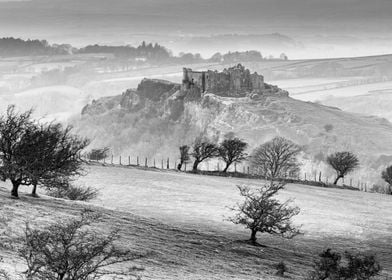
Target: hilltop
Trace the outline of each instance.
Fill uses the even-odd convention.
[[[226,133],[232,132],[249,142],[250,150],[275,136],[280,135],[304,146],[304,170],[311,172],[323,171],[327,176],[333,176],[332,172],[327,170],[324,161],[328,153],[341,150],[350,150],[360,156],[362,171],[355,175],[355,179],[370,180],[379,177],[380,171],[392,155],[392,149],[389,144],[392,134],[392,124],[383,119],[344,112],[338,108],[297,100],[289,97],[287,92],[265,82],[260,90],[242,88],[241,84],[237,84],[241,90],[233,94],[228,91],[214,91],[215,85],[203,91],[200,83],[203,79],[199,71],[190,88],[186,80],[182,85],[168,81],[144,79],[137,88],[128,90],[121,95],[99,99],[94,101],[83,109],[81,119],[74,121],[78,132],[93,139],[93,147],[109,146],[115,155],[126,154],[145,156],[151,158],[177,158],[178,145],[192,143],[195,137],[202,133],[218,141],[222,139]]]

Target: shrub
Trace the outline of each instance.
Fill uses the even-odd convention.
[[[308,279],[311,280],[365,280],[371,279],[379,274],[381,268],[374,255],[364,254],[361,253],[355,254],[349,252],[345,252],[343,256],[340,253],[334,252],[330,249],[327,249],[319,255],[319,260],[315,262],[314,269],[309,275]],[[344,257],[344,261],[342,262],[343,257]]]
[[[76,186],[72,184],[67,180],[57,180],[56,182],[52,182],[47,192],[48,195],[54,197],[58,198],[62,198],[70,200],[87,201],[94,199],[99,195],[99,191],[91,187],[87,186]]]
[[[120,275],[131,275],[132,267],[127,273],[126,271],[116,272],[110,271],[109,266],[117,264],[125,264],[141,257],[141,255],[136,254],[128,250],[120,248],[115,244],[120,240],[117,231],[112,231],[108,234],[101,234],[92,229],[93,224],[99,221],[100,216],[84,210],[80,217],[71,219],[64,221],[59,221],[42,229],[32,229],[27,223],[24,235],[21,239],[21,246],[17,251],[27,265],[26,278],[32,280],[46,279],[47,280],[79,280],[102,279],[106,277]]]
[[[279,276],[284,277],[285,272],[289,271],[288,270],[286,264],[282,261],[280,262],[279,263],[275,265],[275,267],[277,271],[276,270],[276,275]]]
[[[324,127],[325,131],[327,132],[331,132],[333,129],[333,125],[331,124],[326,124]]]

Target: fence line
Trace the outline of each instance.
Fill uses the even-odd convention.
[[[142,165],[140,161],[140,156],[133,157],[129,155],[127,157],[128,159],[126,164],[124,164],[122,155],[115,157],[112,155],[101,160],[92,160],[85,156],[85,160],[90,161],[113,165],[128,166],[136,166],[148,168],[153,168],[165,170],[177,170],[179,160],[172,160],[169,158],[161,158],[160,161],[156,161],[156,158],[150,159],[148,157],[144,157],[144,161]],[[298,174],[297,178],[293,178],[287,175],[287,181],[291,181],[311,185],[328,185],[333,182],[336,178],[332,178],[328,176],[323,176],[322,171],[315,171],[310,173],[306,172]],[[341,178],[339,187],[343,187],[355,189],[366,192],[371,191],[368,187],[368,182],[359,179],[355,180],[351,177],[346,178]],[[248,163],[233,163],[227,171],[230,173],[240,174],[250,176],[254,176]],[[211,162],[207,161],[199,164],[198,170],[204,172],[219,172],[223,173],[223,169],[218,159],[215,165],[213,163],[211,169]],[[181,171],[192,171],[192,166],[189,162],[185,162],[182,166]]]

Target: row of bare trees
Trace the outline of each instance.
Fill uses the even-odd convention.
[[[241,162],[247,158],[245,151],[248,145],[247,143],[236,137],[231,137],[224,140],[218,145],[214,143],[206,137],[197,137],[192,147],[192,151],[188,145],[184,145],[179,148],[180,152],[180,162],[177,167],[178,170],[181,170],[183,165],[190,162],[191,156],[194,158],[192,171],[197,172],[199,164],[206,160],[218,157],[224,161],[226,165],[222,172],[226,172],[232,164]]]
[[[183,165],[189,163],[193,156],[193,172],[197,172],[199,164],[209,159],[218,158],[225,162],[225,166],[222,172],[226,172],[232,164],[239,163],[245,160],[249,161],[254,171],[266,178],[284,178],[289,177],[293,178],[298,176],[300,169],[300,165],[297,160],[297,157],[302,150],[302,147],[283,137],[277,137],[261,145],[254,150],[249,157],[246,151],[248,145],[245,141],[233,136],[223,140],[220,144],[216,144],[205,137],[197,137],[192,146],[184,145],[179,147],[180,155],[180,161],[177,167],[178,171],[182,169]],[[334,184],[336,185],[340,179],[344,178],[349,173],[355,170],[359,165],[359,161],[357,156],[350,152],[345,151],[335,153],[328,156],[327,163],[335,170],[337,175]]]

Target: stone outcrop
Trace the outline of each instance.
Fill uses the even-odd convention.
[[[158,117],[165,116],[172,120],[176,120],[181,116],[185,103],[202,101],[204,97],[210,94],[221,97],[237,97],[235,98],[247,97],[254,100],[269,96],[288,96],[288,92],[274,86],[264,83],[264,78],[256,73],[252,73],[239,64],[236,66],[226,69],[222,72],[208,70],[204,72],[197,72],[190,69],[184,69],[184,75],[182,85],[164,80],[154,79],[143,79],[136,89],[129,89],[120,96],[112,97],[107,97],[96,100],[83,108],[82,114],[94,115],[101,114],[116,108],[122,109],[131,112],[142,111],[151,116],[154,115]]]

